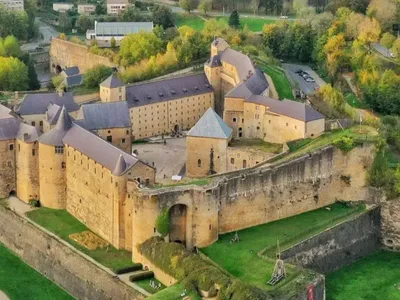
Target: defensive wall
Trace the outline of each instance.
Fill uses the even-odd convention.
[[[351,263],[360,258],[368,255],[376,251],[380,248],[380,207],[375,207],[348,220],[332,227],[281,252],[281,258],[287,262],[325,274],[335,271],[346,265]]]
[[[95,299],[99,300],[108,299],[145,299],[142,295],[133,289],[112,276],[112,275],[84,257],[51,234],[47,233],[25,219],[0,204],[0,242],[17,254],[28,264],[64,289],[74,297],[78,299]]]
[[[136,262],[142,256],[137,252],[135,245],[141,244],[156,233],[155,224],[157,217],[161,211],[179,205],[185,207],[177,222],[171,219],[171,223],[181,224],[174,231],[174,236],[184,236],[182,241],[188,248],[208,246],[217,240],[219,234],[230,232],[292,216],[331,204],[338,200],[354,201],[363,200],[369,200],[377,196],[366,184],[367,169],[371,165],[375,149],[372,144],[366,144],[346,153],[331,146],[326,147],[288,162],[242,171],[232,172],[228,175],[215,177],[209,186],[193,186],[193,185],[131,191],[133,202],[133,253]]]
[[[381,216],[382,238],[382,243],[387,249],[396,251],[400,251],[400,199],[392,199],[394,200],[383,201],[381,204]]]
[[[81,73],[86,73],[87,70],[95,66],[100,64],[111,67],[116,67],[116,65],[111,62],[109,58],[94,54],[89,52],[88,48],[84,45],[81,45],[57,38],[53,38],[51,42],[50,51],[50,70],[54,73],[56,73],[56,67],[60,66],[62,70],[68,67],[78,66]]]

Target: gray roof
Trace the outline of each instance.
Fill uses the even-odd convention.
[[[113,172],[113,174],[118,176],[122,175],[138,162],[138,159],[123,151],[94,134],[74,123],[63,139],[64,143],[74,148],[95,161],[104,167]],[[120,156],[122,156],[125,162],[125,168],[121,167]]]
[[[107,2],[106,0],[107,4],[129,4],[129,0],[107,0]]]
[[[38,133],[35,127],[26,124],[22,122],[21,118],[17,115],[9,108],[0,104],[0,140],[7,140],[17,138],[23,141],[28,142],[32,142],[38,140]]]
[[[217,39],[216,37],[212,43],[213,46],[216,47],[219,52],[223,51],[224,50],[228,47],[230,47],[230,46],[223,38],[219,38],[219,36]]]
[[[18,132],[20,125],[21,121],[19,119],[15,118],[3,118],[5,119],[0,119],[0,140],[7,140],[14,139],[16,136]]]
[[[124,86],[124,83],[114,74],[111,75],[101,83],[100,82],[100,86],[110,88],[115,88]]]
[[[64,74],[68,77],[77,75],[81,72],[80,71],[78,66],[72,66],[74,67],[65,68],[63,71]]]
[[[43,134],[39,139],[40,143],[48,145],[61,146],[63,146],[63,139],[72,125],[72,121],[65,108],[66,107],[63,107],[55,127],[49,131]]]
[[[210,67],[217,67],[222,65],[222,64],[218,55],[215,55],[213,56],[209,59],[207,60],[206,65],[208,65]]]
[[[77,119],[82,120],[85,128],[89,130],[93,130],[113,128],[122,128],[131,127],[130,115],[128,105],[126,101],[121,101],[117,102],[103,103],[90,104],[82,106],[78,114]]]
[[[141,31],[150,32],[153,30],[153,22],[95,22],[95,32],[97,36],[108,35],[112,36],[115,35],[124,36],[129,34],[138,33]]]
[[[60,115],[62,108],[62,107],[56,104],[51,103],[51,104],[48,105],[47,110],[47,120],[49,123],[49,124],[53,125],[57,123],[59,115]]]
[[[180,98],[193,96],[213,92],[212,86],[209,83],[204,73],[198,74],[174,78],[128,86],[126,88],[127,100],[129,107],[136,107],[151,104],[167,101]]]
[[[36,128],[33,126],[23,123],[21,123],[19,127],[18,134],[17,132],[16,138],[27,143],[31,143],[37,141],[39,138],[39,134]]]
[[[245,101],[264,105],[268,107],[268,111],[281,115],[287,116],[301,121],[307,122],[320,119],[324,119],[326,117],[315,110],[310,106],[306,104],[291,100],[286,99],[281,101],[270,98],[263,96],[253,95]]]
[[[76,111],[79,109],[79,105],[74,102],[73,95],[70,91],[69,93],[65,93],[61,96],[57,93],[49,93],[31,94],[27,94],[19,105],[15,111],[21,115],[26,115],[45,114],[47,108],[50,103],[56,104],[60,106],[64,106],[68,112]]]
[[[239,77],[241,81],[242,81],[247,78],[248,75],[252,73],[253,75],[255,72],[255,68],[252,62],[248,56],[244,54],[230,48],[226,48],[220,55],[221,62],[225,62],[232,65],[236,68]]]
[[[187,134],[187,136],[200,137],[216,138],[223,139],[229,139],[232,133],[232,130],[212,108],[209,108],[191,130]]]
[[[262,95],[269,86],[268,82],[265,77],[263,72],[258,69],[255,69],[255,73],[253,74],[247,79],[235,87],[226,94],[226,97],[239,98],[247,98],[253,95]]]
[[[66,87],[71,87],[78,86],[82,84],[83,84],[83,75],[80,74],[71,76],[65,78],[64,82]]]

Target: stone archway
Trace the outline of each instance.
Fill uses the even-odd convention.
[[[180,125],[178,124],[177,123],[174,127],[174,132],[179,133],[180,131]]]
[[[56,74],[60,74],[62,71],[62,69],[60,65],[56,65],[55,68],[55,70]]]
[[[183,204],[176,204],[170,208],[169,212],[170,220],[170,227],[169,238],[171,242],[176,242],[181,243],[186,246],[188,241],[187,234],[187,206]]]

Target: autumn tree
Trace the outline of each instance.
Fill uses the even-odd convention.
[[[86,87],[90,88],[94,88],[98,86],[102,82],[111,75],[113,71],[112,68],[102,65],[97,65],[90,69],[85,73],[84,79],[84,83]]]
[[[87,15],[83,14],[84,15],[80,15],[76,22],[76,26],[80,32],[82,32],[86,33],[86,31],[93,28],[94,26],[94,19],[93,19]]]
[[[179,4],[181,8],[189,13],[193,10],[194,6],[194,1],[192,0],[179,0]]]
[[[28,69],[26,65],[18,59],[14,57],[0,57],[0,90],[11,91],[20,91],[27,90],[29,87]]]
[[[6,55],[6,56],[10,56],[17,57],[19,56],[21,52],[20,48],[20,44],[17,38],[13,36],[8,36],[4,39],[4,43],[3,44]]]
[[[397,19],[399,15],[399,3],[396,4],[396,0],[371,0],[370,4],[367,12],[368,16],[372,17],[378,20],[383,30],[391,30],[392,24],[396,23]]]
[[[342,33],[335,36],[330,37],[325,45],[324,49],[327,55],[327,68],[329,73],[331,77],[335,77],[338,72],[348,63],[347,58],[345,54],[344,49],[346,45],[344,37]]]
[[[338,89],[334,88],[331,84],[327,84],[327,85],[322,86],[319,91],[319,94],[324,101],[325,102],[333,109],[338,112],[343,112],[345,103],[344,97],[342,93]]]
[[[359,25],[366,17],[363,15],[359,13],[356,13],[352,12],[349,16],[346,21],[346,31],[345,29],[346,38],[350,40],[353,40],[357,38],[359,34]]]
[[[372,18],[364,18],[364,20],[360,23],[359,24],[358,29],[359,33],[358,40],[365,45],[369,47],[371,43],[374,43],[378,41],[380,36],[381,30],[380,24],[379,23],[376,19]]]
[[[207,12],[211,10],[212,8],[212,0],[201,0],[199,4],[198,9],[205,15],[207,15]],[[260,0],[256,0],[258,1]]]
[[[387,33],[384,33],[380,41],[381,45],[388,49],[391,49],[393,45],[396,40],[396,37],[390,33],[389,32],[385,32]]]

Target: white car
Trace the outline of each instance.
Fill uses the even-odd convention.
[[[313,78],[309,77],[304,80],[307,82],[315,82],[315,80]]]
[[[395,58],[397,56],[392,52],[389,53],[389,54],[391,58]]]
[[[286,16],[282,15],[281,17],[280,15],[280,19],[288,19],[288,16]]]

